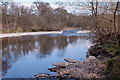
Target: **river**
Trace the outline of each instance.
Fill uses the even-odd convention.
[[[34,77],[35,74],[41,73],[45,73],[56,74],[51,72],[47,69],[53,67],[52,63],[63,62],[64,62],[64,59],[67,58],[74,59],[80,61],[85,60],[86,58],[86,53],[92,44],[89,38],[90,35],[87,33],[81,34],[83,33],[78,34],[78,33],[63,32],[63,34],[53,34],[37,35],[33,35],[14,37],[10,37],[2,38],[2,49],[0,49],[1,52],[2,50],[2,72],[3,78],[30,78]]]

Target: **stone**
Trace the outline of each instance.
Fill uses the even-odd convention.
[[[69,63],[63,62],[59,62],[61,63],[56,63],[51,65],[58,66],[64,66],[65,67],[69,65]]]
[[[89,59],[92,60],[97,59],[93,56],[89,56],[88,60]]]
[[[101,74],[104,69],[103,65],[100,60],[94,57],[95,56],[91,56],[85,60],[80,62],[75,60],[69,59],[63,59],[68,62],[62,62],[54,64],[53,65],[57,67],[49,68],[48,69],[48,70],[56,72],[56,73],[55,77],[70,78],[70,77],[75,78],[100,78],[100,77],[104,78],[104,75]],[[36,75],[36,77],[44,77],[48,76],[49,77],[48,75],[42,74],[38,74],[40,75]]]
[[[90,73],[85,77],[88,78],[98,78],[97,74],[91,73]]]
[[[57,72],[57,70],[65,68],[64,66],[57,66],[59,67],[48,68],[48,70],[50,70],[52,72]]]
[[[57,75],[55,76],[62,76],[70,74],[71,69],[69,69],[65,68],[67,69],[62,69],[58,71],[57,70]]]
[[[36,79],[37,78],[45,78],[49,77],[50,74],[45,73],[42,73],[34,75]]]
[[[71,59],[63,59],[66,61],[70,63],[78,63],[79,61]]]

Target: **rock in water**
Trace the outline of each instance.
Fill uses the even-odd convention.
[[[57,66],[59,67],[48,68],[48,70],[50,70],[52,72],[57,72],[57,70],[62,69],[67,67],[61,66]]]
[[[36,79],[37,78],[48,78],[50,74],[45,73],[42,73],[34,75]]]
[[[70,63],[78,63],[80,61],[69,59],[63,59],[66,61]]]
[[[65,68],[67,69],[62,69],[57,71],[57,75],[55,75],[59,77],[70,74],[71,69],[69,69]]]
[[[51,65],[58,66],[64,66],[65,67],[69,65],[69,63],[63,62],[59,62],[61,63],[56,63]]]
[[[93,56],[88,56],[90,57],[87,59],[92,60],[97,59]]]

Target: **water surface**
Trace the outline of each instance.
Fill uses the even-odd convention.
[[[75,59],[80,61],[86,59],[86,53],[90,47],[91,43],[89,39],[89,38],[83,36],[73,35],[68,35],[70,36],[64,35],[36,35],[34,36],[25,36],[17,37],[3,38],[2,41],[2,64],[3,62],[2,69],[3,67],[2,72],[4,78],[32,78],[35,74],[42,73],[48,73],[55,74],[48,71],[48,68],[53,67],[52,64],[54,63],[61,62],[65,62],[64,59],[67,58]]]

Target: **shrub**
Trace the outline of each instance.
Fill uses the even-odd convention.
[[[120,78],[120,56],[118,56],[116,57],[111,59],[107,61],[107,66],[105,70],[108,76],[108,77],[115,78]]]

